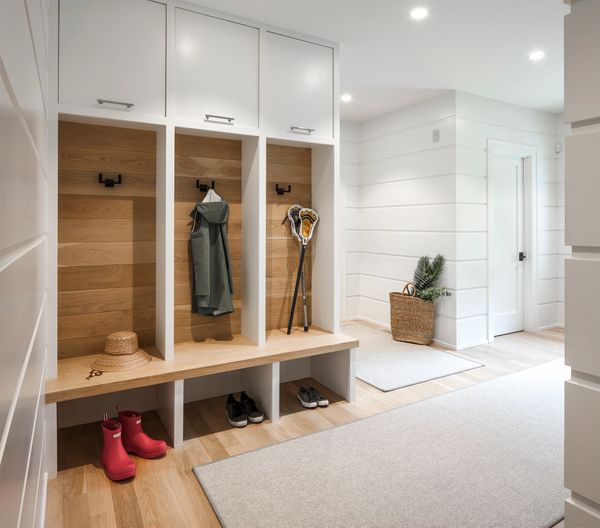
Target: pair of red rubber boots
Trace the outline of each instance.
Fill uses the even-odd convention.
[[[128,452],[144,458],[153,459],[164,455],[168,449],[165,441],[152,439],[144,433],[141,423],[141,413],[134,411],[120,411],[117,407],[118,419],[111,419],[105,414],[101,425],[104,440],[101,460],[109,479],[116,481],[127,479],[136,476],[136,466],[133,460],[129,457]]]

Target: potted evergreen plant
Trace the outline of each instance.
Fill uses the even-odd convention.
[[[445,260],[443,256],[438,254],[434,259],[424,256],[419,259],[414,274],[413,281],[406,284],[402,292],[390,292],[390,315],[392,335],[395,340],[426,345],[430,344],[433,338],[434,314],[434,301],[443,296],[450,295],[446,288],[438,286],[444,268]]]

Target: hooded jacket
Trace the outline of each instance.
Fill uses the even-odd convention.
[[[218,202],[198,202],[190,215],[194,219],[190,240],[193,269],[192,312],[207,315],[220,315],[234,312],[232,299],[233,287],[226,224],[228,219],[229,207],[227,201],[223,200]]]

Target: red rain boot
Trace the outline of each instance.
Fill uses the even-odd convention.
[[[165,441],[152,439],[144,433],[141,423],[141,413],[134,411],[118,411],[119,415],[119,419],[123,426],[123,445],[128,453],[133,453],[143,458],[151,459],[163,456],[167,451],[167,445]]]
[[[122,425],[116,420],[110,419],[105,415],[101,426],[103,433],[103,447],[101,460],[109,479],[116,481],[123,480],[135,476],[136,472],[136,467],[134,462],[127,454],[122,443]]]

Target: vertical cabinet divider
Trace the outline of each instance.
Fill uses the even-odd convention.
[[[266,221],[266,141],[264,137],[255,137],[249,136],[242,139],[242,195],[243,199],[242,212],[243,260],[243,288],[242,297],[244,305],[242,316],[242,334],[259,346],[265,344],[266,292],[266,235],[265,231]]]
[[[157,131],[156,203],[156,346],[165,360],[174,360],[173,346],[174,342],[174,178],[174,126],[164,126]]]

